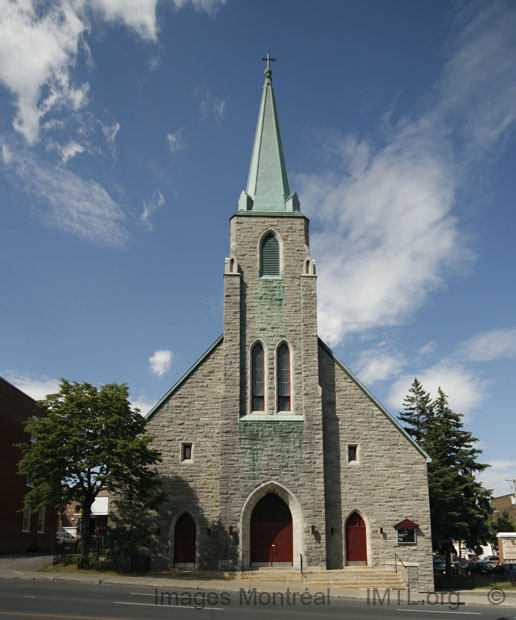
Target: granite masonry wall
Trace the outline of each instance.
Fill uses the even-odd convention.
[[[319,372],[323,403],[326,505],[328,532],[333,528],[333,535],[328,534],[328,568],[341,568],[345,559],[345,521],[355,509],[362,515],[367,527],[368,565],[379,567],[403,563],[410,571],[419,590],[433,590],[433,567],[426,459],[389,418],[337,362],[324,345],[319,348]],[[407,518],[418,524],[416,545],[398,544],[395,525]],[[347,444],[358,446],[358,461],[348,462]]]
[[[186,511],[193,517],[197,528],[196,566],[200,568],[248,568],[250,564],[250,516],[255,505],[266,493],[274,492],[288,504],[293,518],[294,567],[303,559],[304,568],[341,568],[345,562],[345,522],[350,513],[357,509],[367,524],[368,565],[384,566],[402,560],[419,589],[433,589],[433,582],[426,463],[424,457],[318,340],[315,266],[308,252],[308,220],[300,215],[251,215],[243,213],[231,218],[231,248],[224,275],[224,336],[191,373],[159,406],[148,421],[148,431],[155,437],[154,444],[163,454],[161,468],[168,500],[160,513],[154,565],[170,566],[173,558],[173,533],[176,520]],[[288,344],[291,356],[292,411],[278,412],[276,402],[276,350],[283,341]],[[266,398],[264,412],[252,412],[250,393],[250,353],[255,342],[261,342],[265,352]],[[282,274],[279,278],[259,278],[260,241],[272,230],[280,242]],[[420,525],[416,545],[398,545],[394,525],[407,517]],[[181,442],[193,443],[193,459],[181,463]],[[347,443],[358,445],[358,462],[347,463]]]

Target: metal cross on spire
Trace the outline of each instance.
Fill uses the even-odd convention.
[[[276,59],[270,57],[270,52],[269,54],[268,52],[266,57],[261,59],[262,61],[266,61],[267,63],[266,70],[270,70],[270,62],[272,61],[276,61]]]

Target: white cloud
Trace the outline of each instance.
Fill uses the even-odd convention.
[[[142,416],[146,416],[147,414],[155,403],[155,401],[151,401],[145,396],[142,395],[134,398],[130,398],[131,407],[139,409]]]
[[[456,188],[456,182],[448,156],[438,145],[437,137],[424,132],[417,136],[412,126],[399,131],[395,141],[374,154],[362,144],[352,144],[345,137],[339,146],[348,152],[343,162],[347,170],[321,175],[306,175],[298,178],[305,211],[318,225],[312,233],[312,253],[319,264],[319,327],[321,335],[332,345],[342,341],[346,334],[376,327],[397,325],[424,302],[427,296],[441,284],[441,271],[444,266],[465,257],[456,221],[450,213]]]
[[[206,86],[199,86],[195,92],[199,99],[199,110],[202,120],[206,121],[209,117],[213,117],[219,124],[223,120],[226,102],[223,99],[214,97]]]
[[[389,379],[400,374],[401,370],[405,367],[406,362],[403,356],[399,353],[391,353],[386,349],[381,346],[374,349],[362,350],[355,368],[356,373],[362,382],[366,385]]]
[[[175,7],[179,9],[184,7],[189,4],[198,12],[204,11],[210,15],[215,15],[219,8],[225,4],[228,0],[173,0]]]
[[[150,220],[151,215],[165,204],[165,200],[159,189],[158,189],[152,197],[148,199],[143,202],[143,211],[140,218],[142,222],[149,230],[153,230],[153,226]]]
[[[16,114],[13,124],[14,128],[23,135],[28,144],[34,144],[39,139],[40,123],[50,111],[67,110],[76,111],[87,104],[88,82],[76,83],[72,76],[79,54],[83,53],[88,66],[91,70],[94,65],[90,49],[83,35],[94,29],[98,20],[123,25],[145,40],[153,42],[157,40],[157,28],[156,11],[158,0],[57,0],[48,4],[32,0],[0,0],[0,80],[15,96]],[[189,4],[195,9],[213,15],[226,0],[173,0],[175,8],[180,8]]]
[[[101,124],[102,131],[109,145],[113,146],[117,135],[120,128],[120,123],[116,122],[111,125],[106,125],[102,123]]]
[[[513,481],[516,477],[516,460],[503,460],[495,459],[489,462],[491,466],[478,475],[478,478],[487,489],[493,490],[494,496],[498,496],[510,494],[514,492]]]
[[[91,7],[100,13],[102,17],[108,21],[120,23],[133,30],[142,38],[153,41],[157,39],[156,7],[159,0],[89,0]]]
[[[167,140],[169,149],[172,153],[182,151],[185,147],[184,140],[182,136],[182,128],[181,128],[175,132],[167,133]]]
[[[330,133],[324,136],[323,154],[330,160],[326,170],[297,176],[298,191],[302,197],[303,209],[312,219],[312,252],[319,265],[319,332],[332,345],[338,344],[350,333],[399,324],[424,304],[430,294],[443,284],[445,268],[461,265],[469,255],[458,223],[452,212],[457,191],[467,177],[472,160],[493,146],[513,127],[516,114],[516,4],[500,2],[487,5],[475,3],[461,14],[460,30],[454,33],[442,74],[421,105],[418,116],[406,117],[392,128],[387,143],[380,147],[372,143]]]
[[[426,344],[420,348],[419,353],[421,355],[427,355],[434,352],[436,348],[436,342],[432,341]]]
[[[62,161],[65,165],[68,160],[72,158],[77,154],[84,152],[85,148],[80,144],[74,141],[71,141],[64,146],[60,148]]]
[[[59,392],[60,380],[49,378],[45,376],[36,377],[18,373],[16,372],[7,372],[6,375],[7,380],[29,396],[36,400],[42,400],[49,394],[53,394]]]
[[[162,376],[170,369],[173,357],[173,353],[168,350],[157,350],[149,359],[150,368],[152,373],[160,377]]]
[[[129,237],[126,227],[126,217],[122,209],[101,185],[91,180],[84,181],[74,173],[60,166],[49,166],[38,162],[32,156],[15,154],[11,158],[9,169],[22,183],[23,189],[43,199],[48,206],[48,210],[39,214],[42,218],[57,228],[102,245],[123,246]]]
[[[64,1],[50,4],[45,8],[28,0],[13,2],[9,0],[0,0],[0,79],[16,96],[17,113],[13,125],[16,130],[22,133],[28,143],[33,143],[38,139],[40,119],[54,106],[69,106],[76,109],[85,103],[88,84],[74,86],[70,77],[70,68],[74,64],[80,39],[87,27],[69,3]],[[43,86],[47,87],[42,97]]]
[[[476,362],[491,361],[498,359],[516,357],[516,328],[506,328],[504,329],[495,329],[475,335],[461,344],[458,349],[457,354],[460,358],[466,361]]]
[[[452,410],[466,415],[479,408],[485,399],[487,382],[480,379],[461,365],[445,360],[433,366],[410,375],[401,376],[391,387],[387,402],[392,409],[399,411],[403,410],[403,401],[415,377],[415,375],[434,400],[438,395],[439,386],[449,398],[448,402]]]
[[[8,165],[9,165],[12,159],[12,153],[10,149],[4,144],[2,144],[1,154],[3,163],[7,166]]]

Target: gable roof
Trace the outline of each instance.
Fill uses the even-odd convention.
[[[319,344],[325,351],[345,373],[351,380],[387,418],[397,429],[418,451],[425,458],[427,463],[431,462],[431,458],[413,439],[400,424],[396,418],[375,398],[359,380],[343,363],[325,343],[319,338]]]
[[[190,368],[172,387],[151,409],[145,417],[148,421],[164,402],[177,390],[202,363],[223,340],[223,335],[221,335]]]

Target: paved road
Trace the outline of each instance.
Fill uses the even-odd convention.
[[[372,594],[369,601],[346,600],[330,593],[329,600],[326,592],[316,600],[314,595],[300,599],[304,589],[291,589],[290,598],[277,596],[273,605],[272,593],[259,591],[254,594],[246,591],[231,594],[223,591],[169,589],[163,592],[158,589],[142,586],[129,586],[52,582],[27,581],[16,579],[0,579],[0,618],[24,618],[28,620],[40,620],[44,618],[54,618],[80,620],[195,620],[199,618],[207,620],[240,620],[244,617],[250,620],[297,620],[380,619],[427,620],[449,618],[495,620],[507,614],[516,614],[516,609],[492,606],[460,606],[435,604],[434,596],[423,604],[416,605],[398,604],[394,592],[389,605],[385,598],[382,605]]]

